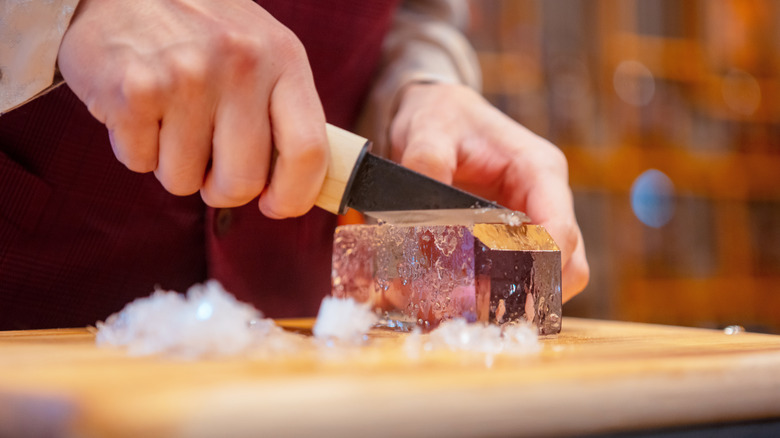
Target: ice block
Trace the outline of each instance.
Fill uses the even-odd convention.
[[[351,297],[360,302],[368,302],[383,314],[388,327],[406,328],[415,324],[424,328],[433,328],[446,318],[463,317],[470,321],[479,321],[500,324],[524,319],[535,324],[542,335],[559,333],[561,325],[561,261],[559,248],[543,227],[536,225],[512,225],[500,223],[463,225],[348,225],[338,227],[335,232],[332,271],[332,294],[338,297]]]

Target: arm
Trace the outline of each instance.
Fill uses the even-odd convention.
[[[477,75],[474,54],[454,25],[455,14],[440,14],[443,10],[456,11],[455,2],[442,0],[419,0],[407,3],[407,10],[400,15],[385,47],[387,63],[369,102],[374,107],[364,119],[373,132],[365,132],[379,141],[379,151],[404,165],[441,181],[455,185],[497,202],[509,208],[526,212],[534,222],[545,226],[561,248],[564,302],[582,291],[588,282],[589,272],[582,236],[574,214],[572,193],[568,183],[568,168],[566,158],[558,148],[520,125],[489,104],[476,90]]]
[[[21,105],[61,83],[61,78],[56,77],[55,70],[58,48],[79,0],[53,0],[45,2],[40,1],[4,0],[0,5],[0,114]]]
[[[383,54],[380,72],[369,95],[367,104],[358,124],[358,132],[374,141],[373,151],[383,156],[390,157],[389,129],[390,123],[398,108],[401,92],[407,85],[415,83],[458,83],[477,90],[481,90],[481,71],[476,55],[468,41],[460,30],[468,21],[468,3],[460,0],[406,0],[401,5],[394,19],[392,27],[383,45]]]

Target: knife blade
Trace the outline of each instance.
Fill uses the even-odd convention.
[[[488,209],[507,209],[495,203],[433,179],[369,152],[370,141],[362,137],[332,125],[327,124],[327,132],[331,155],[331,160],[323,187],[315,205],[335,214],[343,214],[350,208],[374,216],[401,217],[391,212],[425,210]],[[528,218],[523,215],[520,219],[525,223]]]

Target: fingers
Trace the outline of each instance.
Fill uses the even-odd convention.
[[[581,234],[580,232],[576,247],[570,259],[562,268],[562,298],[564,303],[566,302],[585,289],[589,281],[590,272],[588,262],[587,262],[585,249]]]
[[[201,195],[205,202],[212,207],[232,207],[246,204],[261,192],[266,182],[271,151],[271,139],[267,113],[264,106],[258,102],[266,101],[252,93],[241,91],[231,92],[223,97],[215,113],[211,168],[203,183]]]
[[[434,114],[423,112],[408,111],[409,106],[414,108],[414,103],[402,107],[397,118],[393,122],[391,128],[391,158],[410,169],[447,184],[452,184],[458,163],[458,145],[461,136],[457,123],[453,123],[453,119],[441,112]],[[414,89],[417,85],[407,87]]]
[[[584,244],[581,232],[573,216],[566,217],[566,213],[562,213],[561,219],[554,219],[546,221],[540,223],[549,233],[558,245],[561,251],[562,283],[562,300],[566,302],[584,289],[589,281],[589,268],[586,257]]]
[[[164,117],[160,131],[160,142],[158,166],[154,174],[166,190],[175,195],[183,196],[195,193],[202,187],[211,152],[212,130],[211,113],[202,105],[192,105],[189,111],[178,106]]]
[[[570,299],[585,288],[589,279],[589,269],[585,254],[583,238],[573,216],[566,217],[566,213],[561,213],[561,218],[539,222],[554,239],[561,251],[562,283],[562,294],[564,303]]]
[[[457,147],[453,147],[458,141],[452,129],[446,129],[439,124],[431,123],[415,129],[411,129],[406,137],[399,146],[403,151],[400,161],[401,165],[447,184],[452,184],[458,161],[458,152]]]
[[[564,303],[583,290],[589,281],[589,269],[586,257],[583,238],[577,223],[573,207],[571,191],[567,183],[547,172],[530,186],[527,194],[525,208],[530,217],[545,228],[557,243],[561,251],[562,281],[562,296]]]
[[[272,218],[282,218],[299,216],[311,209],[321,189],[327,170],[329,159],[329,151],[323,110],[317,96],[310,70],[306,68],[296,68],[294,73],[283,75],[272,91],[270,109],[274,146],[278,153],[269,185],[260,197],[259,207],[263,214]]]
[[[167,91],[165,99],[158,99],[166,104],[160,127],[158,161],[155,176],[170,193],[181,196],[193,194],[201,188],[203,181],[211,150],[212,124],[213,107],[210,103],[212,94],[208,92],[208,69],[200,57],[192,50],[183,49],[166,59],[167,70],[176,72],[175,79],[171,77],[171,83],[164,87]]]
[[[158,80],[152,72],[143,68],[137,68],[130,72],[126,72],[121,82],[107,94],[112,97],[99,103],[94,101],[89,107],[93,115],[106,123],[112,148],[116,158],[130,170],[141,173],[153,171],[157,168],[158,160],[160,121],[162,114],[157,102],[160,100],[161,88]]]
[[[159,120],[148,120],[144,122],[140,120],[120,122],[108,131],[110,144],[116,158],[130,170],[140,173],[152,172],[157,168],[158,160],[158,150]]]

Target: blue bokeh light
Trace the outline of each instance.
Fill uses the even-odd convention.
[[[673,183],[667,175],[657,169],[649,169],[636,178],[631,188],[631,204],[634,213],[639,220],[646,225],[655,228],[659,228],[665,225],[672,219],[675,209],[675,188]]]

